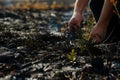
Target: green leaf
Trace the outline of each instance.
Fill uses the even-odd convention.
[[[73,56],[72,56],[68,54],[67,57],[69,60],[73,61]]]
[[[74,48],[73,50],[72,48],[70,55],[73,56],[74,56],[75,52]]]

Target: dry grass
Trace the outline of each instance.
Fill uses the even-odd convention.
[[[28,9],[26,10],[31,9],[35,9],[42,10],[55,9],[61,9],[59,8],[63,9],[61,8],[65,9],[69,9],[67,8],[73,7],[73,4],[63,5],[65,4],[58,4],[55,2],[52,3],[54,4],[49,5],[45,2],[43,3],[23,3],[25,4],[16,3],[16,4],[9,7],[1,6],[6,9],[6,8],[9,9],[14,10],[21,9],[25,9],[23,10]]]

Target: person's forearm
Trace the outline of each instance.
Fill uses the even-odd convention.
[[[90,0],[76,0],[74,8],[74,12],[72,13],[82,13],[82,12],[84,8],[88,2]]]
[[[101,27],[105,27],[106,28],[109,23],[112,16],[113,11],[112,13],[113,7],[110,3],[109,0],[105,0],[104,3],[102,11],[99,19],[97,24],[100,25],[101,25]],[[102,26],[102,25],[103,25],[104,26]]]

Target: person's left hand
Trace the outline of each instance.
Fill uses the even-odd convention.
[[[106,32],[106,28],[101,25],[102,26],[100,26],[96,24],[92,30],[89,37],[89,40],[93,40],[97,43],[102,42],[105,38]]]

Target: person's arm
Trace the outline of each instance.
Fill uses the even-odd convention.
[[[102,11],[100,17],[98,21],[94,27],[90,34],[90,38],[91,40],[95,40],[96,42],[100,42],[104,40],[106,34],[106,30],[112,16],[113,11],[112,13],[113,7],[112,5],[111,5],[109,0],[105,0],[104,3]]]
[[[84,8],[88,2],[90,0],[76,0],[74,7],[73,15],[72,16],[68,23],[68,25],[72,31],[76,31],[77,29],[77,27],[79,27],[82,20],[82,13]]]
[[[79,14],[82,14],[82,12],[84,8],[88,2],[90,0],[76,0],[74,8],[74,10],[73,14],[77,14],[75,13]]]
[[[104,4],[101,15],[99,19],[97,24],[100,25],[104,24],[104,25],[100,27],[105,27],[106,28],[109,23],[112,16],[113,11],[113,7],[110,2],[110,0],[105,0]]]

